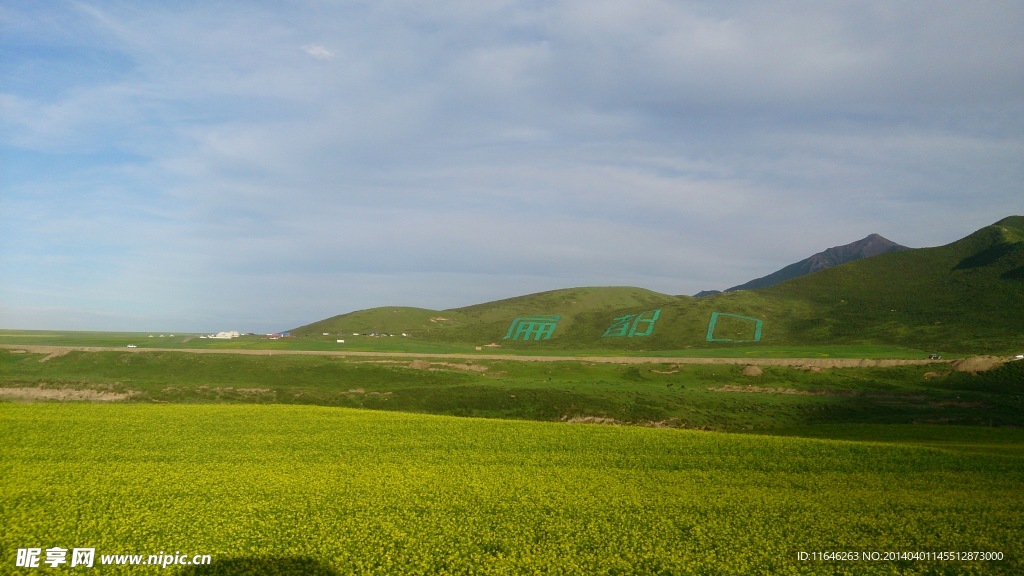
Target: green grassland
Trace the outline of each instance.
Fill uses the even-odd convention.
[[[1002,453],[961,450],[955,441],[938,448],[909,440],[874,442],[751,436],[693,431],[470,419],[306,406],[203,405],[108,405],[70,404],[0,404],[0,501],[2,566],[12,573],[18,547],[96,547],[96,563],[107,554],[211,554],[209,567],[93,568],[99,573],[260,574],[1018,574],[1024,571],[1024,461],[1020,431],[977,430],[974,440],[1006,448]],[[851,561],[799,560],[798,553],[831,552],[1000,552],[1000,561],[926,560]],[[928,427],[932,442],[950,435],[951,427]]]
[[[1024,426],[1024,362],[1011,362],[998,369],[976,374],[953,372],[947,364],[809,370],[797,367],[765,366],[759,376],[743,375],[743,365],[664,363],[615,364],[586,361],[526,362],[514,359],[426,359],[292,355],[201,354],[184,352],[72,351],[59,356],[0,350],[0,389],[28,388],[89,390],[133,395],[125,400],[134,403],[226,403],[307,404],[478,417],[547,420],[593,419],[600,421],[733,431],[759,431],[833,423],[938,423],[992,426]]]
[[[199,336],[198,334],[175,334],[171,336],[165,335],[161,337],[154,333],[138,332],[101,332],[79,331],[16,330],[4,329],[0,331],[0,344],[65,346],[78,347],[122,347],[132,344],[148,347],[180,347],[185,343]]]
[[[0,345],[17,346],[59,346],[71,348],[122,348],[133,345],[146,349],[191,350],[259,350],[268,351],[379,352],[418,354],[435,354],[533,356],[559,356],[590,357],[595,356],[709,358],[898,358],[919,359],[936,352],[949,359],[967,355],[943,350],[926,350],[887,344],[821,344],[812,346],[735,343],[720,343],[715,347],[692,347],[680,349],[665,349],[597,347],[570,349],[532,345],[485,347],[469,342],[441,342],[417,337],[353,335],[349,333],[312,333],[289,338],[271,339],[264,335],[253,335],[230,339],[203,339],[195,334],[180,334],[150,337],[148,333],[0,330]],[[336,339],[344,339],[345,343],[338,343]]]

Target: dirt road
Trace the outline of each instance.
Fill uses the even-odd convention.
[[[136,353],[145,352],[179,352],[199,354],[274,355],[311,355],[345,357],[377,357],[400,358],[494,360],[538,362],[562,362],[566,361],[625,364],[708,364],[729,365],[792,366],[813,368],[876,367],[949,363],[949,360],[909,359],[804,358],[707,358],[685,357],[628,357],[606,356],[537,356],[482,354],[437,354],[394,352],[324,351],[290,350],[244,350],[155,348],[73,347],[34,345],[0,345],[0,349],[18,350],[57,357],[72,351],[84,351],[89,352],[112,351]],[[1012,358],[999,358],[1001,363]]]

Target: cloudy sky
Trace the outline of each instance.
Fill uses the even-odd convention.
[[[0,7],[0,328],[211,331],[287,329],[339,313],[387,304],[443,309],[571,286],[630,285],[678,295],[736,285],[823,250],[876,233],[911,247],[943,245],[1010,214],[1024,214],[1024,1],[918,2],[576,0],[294,1],[224,2],[7,0]]]

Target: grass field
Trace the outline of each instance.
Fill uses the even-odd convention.
[[[411,337],[375,337],[344,335],[344,344],[338,344],[336,335],[313,335],[272,340],[264,336],[246,336],[229,340],[199,338],[199,334],[131,333],[0,330],[0,344],[17,345],[40,345],[78,347],[125,347],[135,345],[144,348],[244,350],[293,350],[326,351],[426,353],[536,355],[562,356],[567,353],[565,349],[526,346],[476,349],[476,345],[466,342],[440,342]],[[716,347],[659,350],[642,348],[620,349],[591,347],[571,351],[574,356],[642,356],[665,357],[754,358],[924,358],[933,353],[940,353],[945,357],[957,357],[962,355],[939,350],[926,350],[886,344],[849,344],[802,346],[720,344]]]
[[[1024,572],[1024,434],[1018,431],[974,429],[973,442],[1004,449],[980,452],[959,447],[960,432],[950,427],[924,427],[925,443],[869,427],[858,430],[876,442],[750,436],[677,430],[470,419],[307,406],[28,404],[0,404],[0,499],[2,571],[13,574],[17,548],[95,547],[97,564],[110,554],[210,554],[210,567],[104,567],[96,573],[267,574],[1017,574]],[[1003,560],[799,560],[800,552],[1000,553]]]
[[[0,399],[45,399],[66,390],[125,395],[124,401],[136,403],[223,403],[308,404],[464,416],[542,420],[589,420],[732,431],[756,431],[832,423],[943,423],[992,426],[1024,426],[1024,363],[1010,363],[997,370],[976,374],[954,372],[945,364],[811,370],[781,366],[764,366],[759,376],[744,376],[744,365],[684,364],[611,364],[585,361],[525,362],[512,359],[420,359],[286,355],[197,354],[185,352],[73,351],[55,355],[0,350]]]

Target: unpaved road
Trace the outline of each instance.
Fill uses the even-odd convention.
[[[0,349],[21,350],[29,353],[48,354],[54,358],[72,351],[84,351],[89,352],[112,351],[137,353],[142,352],[179,352],[199,354],[273,355],[309,355],[347,357],[373,357],[434,359],[493,360],[539,362],[561,362],[565,361],[624,364],[707,364],[730,365],[789,366],[815,368],[876,367],[946,363],[951,360],[909,359],[806,358],[709,358],[687,357],[544,356],[482,354],[441,354],[390,352],[330,351],[285,350],[252,350],[149,348],[81,347],[0,344]],[[1013,359],[1012,357],[998,358],[992,357],[995,362],[1000,363]]]

